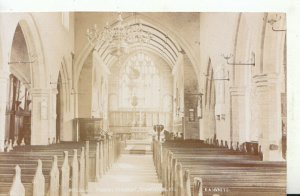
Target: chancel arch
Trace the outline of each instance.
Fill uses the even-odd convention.
[[[183,134],[185,127],[184,127],[182,118],[192,112],[185,112],[184,97],[184,78],[191,78],[191,77],[183,75],[183,70],[188,70],[194,75],[193,80],[197,87],[191,91],[199,95],[193,96],[196,99],[193,107],[188,109],[193,110],[194,117],[193,122],[196,125],[192,127],[199,127],[199,120],[197,108],[201,109],[200,103],[200,94],[198,86],[199,82],[199,74],[196,68],[195,59],[191,53],[191,46],[173,31],[166,26],[161,24],[155,19],[144,14],[133,14],[125,13],[123,16],[124,23],[129,24],[134,27],[141,27],[145,33],[151,35],[151,39],[146,42],[141,41],[129,44],[127,47],[118,49],[114,48],[110,43],[105,40],[98,41],[93,47],[91,43],[84,44],[80,40],[80,44],[83,46],[79,53],[78,57],[75,62],[75,81],[79,81],[77,77],[81,77],[84,63],[86,59],[89,59],[89,54],[96,53],[102,64],[104,64],[111,71],[110,80],[118,71],[114,71],[115,65],[123,63],[130,56],[141,51],[153,56],[157,56],[162,59],[172,72],[172,76],[167,76],[179,86],[179,93],[177,97],[173,95],[176,91],[173,84],[166,83],[162,82],[162,84],[168,84],[171,88],[169,87],[172,99],[177,99],[177,109],[174,109],[174,100],[172,102],[172,109],[169,109],[172,113],[171,117],[165,117],[165,114],[161,113],[151,117],[153,122],[161,123],[168,122],[167,129],[172,130],[175,124],[174,132],[179,132]],[[109,95],[114,94],[118,94],[118,107],[121,107],[122,102],[120,102],[121,96],[119,91],[114,91],[110,84],[117,84],[115,82],[110,82]],[[79,117],[82,116],[80,113],[82,105],[90,103],[90,99],[83,103],[79,99]],[[199,138],[199,131],[195,131],[195,134],[190,134],[189,138]],[[142,122],[148,119],[147,122],[151,120],[147,115],[141,115]],[[104,25],[99,22],[103,20],[99,18],[99,20],[95,20],[95,23],[101,27]],[[115,20],[108,25],[112,27],[117,26],[117,22]],[[174,70],[178,70],[178,77],[174,78]],[[91,21],[86,21],[85,25],[89,23],[92,27]],[[161,97],[159,105],[163,103],[163,99]],[[91,91],[97,91],[98,87],[93,86],[96,89]],[[117,116],[111,113],[109,116]],[[82,90],[84,91],[91,88],[86,88]],[[79,92],[77,96],[82,97]],[[94,98],[93,100],[92,103],[96,103]],[[76,82],[76,84],[81,84],[81,82]],[[96,111],[96,106],[92,108]],[[173,119],[175,113],[176,120]],[[110,124],[114,121],[110,119]],[[106,14],[101,15],[105,18]],[[84,17],[80,24],[85,20]],[[154,96],[153,101],[157,98]],[[153,79],[154,83],[157,79]],[[86,13],[81,15],[86,16]],[[78,91],[81,91],[79,86]],[[125,84],[121,82],[124,87]],[[187,103],[186,108],[189,107]]]
[[[162,57],[172,68],[177,62],[181,52],[185,52],[191,62],[192,67],[194,68],[197,79],[199,81],[198,69],[196,68],[197,59],[191,50],[190,46],[183,38],[179,36],[173,31],[165,26],[155,19],[150,17],[146,14],[140,13],[136,14],[126,13],[123,19],[127,24],[139,26],[140,24],[143,28],[144,32],[151,34],[151,38],[150,42],[144,43],[134,43],[128,46],[128,54],[135,50],[139,50],[142,49],[150,52]],[[84,44],[75,63],[76,70],[75,75],[75,80],[78,80],[84,61],[92,50],[96,50],[102,58],[103,62],[109,66],[117,62],[119,57],[112,55],[114,49],[111,48],[108,43],[102,42],[96,46],[93,46],[89,43]],[[116,21],[112,21],[110,24],[112,26],[116,25]],[[103,26],[103,24],[100,24],[96,22],[99,26]],[[105,14],[102,15],[106,17]]]

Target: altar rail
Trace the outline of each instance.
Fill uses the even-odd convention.
[[[110,111],[109,114],[110,123],[110,127],[153,127],[153,125],[158,124],[164,124],[166,128],[172,126],[172,113],[170,112],[160,112],[140,111]]]

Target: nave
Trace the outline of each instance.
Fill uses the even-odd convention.
[[[89,184],[89,193],[85,196],[118,196],[122,195],[127,196],[138,196],[142,195],[149,196],[160,196],[163,191],[161,181],[160,183],[156,173],[151,154],[122,154],[117,162],[113,166],[109,172],[98,182],[95,183],[93,182]]]
[[[215,195],[237,196],[242,194],[246,196],[285,196],[286,182],[286,163],[281,161],[263,162],[260,153],[254,145],[246,146],[241,149],[234,150],[224,146],[220,146],[201,141],[167,141],[163,143],[153,140],[152,149],[145,150],[148,143],[135,145],[134,141],[129,144],[134,151],[126,150],[126,145],[114,139],[106,139],[99,142],[73,143],[61,143],[46,148],[40,147],[18,147],[8,153],[1,153],[0,168],[1,183],[0,190],[0,195],[21,196],[42,195],[61,196],[72,195],[92,196],[101,195],[137,195],[156,196],[160,195],[177,196],[210,196]]]

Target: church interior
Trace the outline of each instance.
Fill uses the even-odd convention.
[[[287,98],[286,13],[262,13],[154,12],[31,12],[15,13],[0,13],[0,195],[20,196],[67,195],[134,195],[203,196],[244,195],[249,196],[286,195]]]

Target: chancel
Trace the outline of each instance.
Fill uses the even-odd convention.
[[[286,17],[284,13],[167,13],[65,12],[37,13],[0,13],[0,195],[22,196],[37,195],[63,196],[124,195],[210,196],[216,195],[277,196],[286,194],[287,77],[286,42]]]

